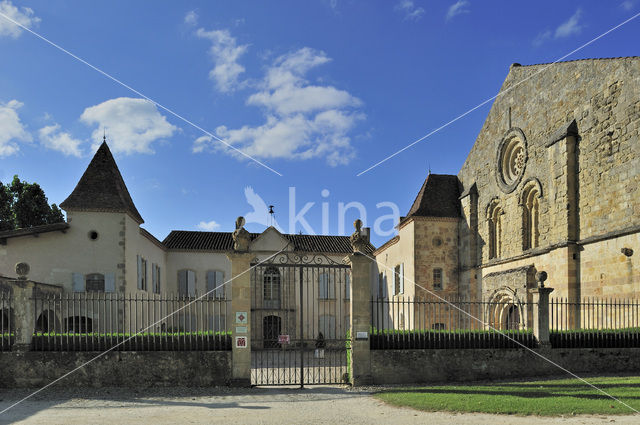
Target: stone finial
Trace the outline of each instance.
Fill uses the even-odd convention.
[[[15,269],[17,276],[18,274],[18,279],[22,280],[26,280],[28,275],[30,271],[30,266],[25,262],[20,262],[15,265]]]
[[[537,272],[535,277],[537,282],[538,282],[538,287],[542,288],[546,287],[544,285],[544,283],[547,279],[548,276],[546,272],[544,271],[539,271],[541,272]]]
[[[239,251],[244,252],[248,251],[250,240],[250,235],[248,231],[243,227],[245,223],[244,217],[240,216],[236,219],[235,226],[235,230],[232,235],[234,243],[234,251]]]
[[[367,245],[367,241],[366,237],[362,233],[362,227],[363,223],[360,219],[354,220],[354,226],[355,230],[353,234],[350,236],[350,240],[354,253],[359,252],[363,252],[366,245]]]

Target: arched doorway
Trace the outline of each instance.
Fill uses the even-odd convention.
[[[527,310],[523,311],[526,305],[522,303],[514,291],[506,286],[493,293],[488,304],[485,314],[485,322],[490,326],[500,330],[517,330],[526,328],[525,318]]]
[[[41,333],[53,332],[60,329],[59,323],[55,314],[52,310],[44,310],[39,316],[36,321],[35,328],[35,332],[43,332]]]
[[[263,338],[264,348],[279,348],[278,338],[281,332],[281,318],[275,315],[271,315],[263,318]]]
[[[520,316],[520,312],[518,306],[514,305],[510,305],[508,309],[506,316],[504,325],[504,329],[509,330],[516,330],[520,329],[521,325]]]

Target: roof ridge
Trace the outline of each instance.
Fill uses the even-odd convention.
[[[569,63],[576,62],[594,60],[592,61],[601,60],[609,60],[632,59],[640,59],[640,56],[621,56],[617,57],[593,58],[587,58],[575,59],[563,61],[558,61],[542,63],[531,64],[523,65],[518,63],[514,63],[515,67],[531,67],[543,65],[549,65]]]

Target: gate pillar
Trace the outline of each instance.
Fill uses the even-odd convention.
[[[351,331],[350,339],[351,343],[350,372],[350,383],[355,386],[372,384],[370,345],[371,313],[371,267],[372,259],[358,251],[346,258],[351,266],[351,296],[350,309]]]
[[[231,263],[231,291],[232,295],[231,306],[232,313],[231,317],[232,323],[231,329],[232,333],[232,367],[231,386],[251,386],[251,284],[251,271],[250,271],[252,255],[246,252],[233,252],[226,254]]]

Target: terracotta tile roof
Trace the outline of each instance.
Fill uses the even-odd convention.
[[[429,174],[425,181],[416,198],[405,219],[412,216],[427,217],[461,217],[459,197],[460,195],[460,183],[456,175],[449,175]]]
[[[114,159],[106,143],[103,142],[73,191],[66,200],[61,203],[60,207],[66,210],[95,211],[122,212],[130,214],[138,223],[143,223],[144,221],[135,206]]]
[[[214,251],[224,251],[233,249],[232,232],[177,231],[173,230],[162,242],[169,250],[191,250]],[[306,235],[301,235],[283,234],[282,236],[292,243],[295,251],[329,253],[348,254],[352,252],[349,236]],[[367,253],[372,253],[376,248],[370,244],[367,248]],[[250,233],[251,240],[256,238],[261,234],[255,233]]]
[[[19,237],[23,236],[34,235],[50,232],[59,231],[65,232],[70,226],[67,222],[62,222],[60,223],[56,223],[31,227],[27,228],[23,228],[14,230],[9,230],[0,232],[0,243],[4,240],[11,238]]]

